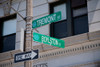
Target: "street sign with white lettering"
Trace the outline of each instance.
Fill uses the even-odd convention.
[[[34,50],[30,51],[21,53],[15,54],[14,59],[14,61],[15,63],[23,61],[36,59],[38,58],[38,50]]]
[[[32,27],[33,29],[47,24],[59,21],[61,20],[61,12],[58,12],[51,14],[38,19],[32,21]]]
[[[65,48],[65,44],[64,40],[57,39],[52,37],[40,34],[34,32],[33,35],[33,40],[38,42],[50,45],[62,48]]]

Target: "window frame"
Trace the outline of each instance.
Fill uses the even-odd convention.
[[[15,35],[15,40],[16,40],[16,33],[14,33],[7,35],[3,36],[3,27],[4,25],[3,26],[4,22],[4,21],[11,20],[11,19],[15,19],[16,18],[16,14],[14,14],[0,18],[0,31],[1,33],[2,32],[1,34],[0,32],[0,49],[0,53],[4,52],[8,52],[7,51],[3,51],[3,46],[4,44],[3,43],[4,37]],[[9,51],[11,51],[10,49]],[[15,49],[15,48],[14,47],[14,49]],[[15,41],[15,42],[16,42],[16,41]]]
[[[78,18],[79,16],[79,18],[83,16],[87,16],[87,19],[86,19],[88,23],[88,12],[85,13],[81,15],[74,17],[73,16],[73,9],[77,9],[75,10],[86,7],[87,9],[87,1],[86,0],[82,1],[84,0],[78,0],[77,3],[79,1],[81,3],[77,4],[76,1],[74,5],[74,0],[72,4],[72,0],[61,0],[59,1],[55,1],[57,2],[50,3],[50,14],[53,13],[54,10],[53,10],[55,6],[57,6],[61,4],[66,3],[66,11],[67,9],[66,13],[67,19],[65,20],[59,21],[56,23],[54,23],[50,24],[50,36],[52,37],[56,36],[53,34],[55,33],[54,30],[54,24],[60,23],[61,22],[66,21],[67,25],[66,24],[67,28],[67,31],[64,32],[68,32],[65,34],[68,35],[61,38],[63,38],[71,36],[78,35],[80,34],[78,34],[79,33],[75,34],[75,26],[74,28],[75,24],[74,22],[75,18]],[[88,25],[84,25],[88,27],[84,30],[83,31],[83,33],[81,33],[82,31],[80,31],[80,33],[81,34],[88,32],[89,32],[89,26]],[[59,35],[58,35],[54,38],[59,37]],[[88,24],[87,22],[86,24]],[[80,28],[80,30],[81,30],[81,29]],[[76,30],[76,32],[77,32],[77,31]],[[58,33],[59,33],[59,32],[58,31]],[[62,31],[62,33],[63,33],[63,32]]]
[[[53,36],[54,32],[53,34],[54,30],[53,31],[54,27],[54,24],[60,23],[61,22],[66,21],[67,25],[66,24],[67,30],[67,32],[66,37],[74,35],[73,34],[72,22],[71,18],[72,20],[72,16],[71,5],[71,1],[69,0],[61,0],[50,4],[50,14],[53,13],[54,10],[53,9],[54,7],[64,3],[66,3],[66,14],[67,18],[64,20],[59,21],[56,23],[54,23],[50,24],[50,36],[53,37],[55,36]],[[65,37],[60,37],[63,38]]]
[[[87,8],[87,3],[86,3],[86,0],[84,0],[84,3],[82,3],[81,5],[79,4],[79,6],[76,6],[74,7],[72,6],[72,4],[71,4],[71,9],[72,9],[72,24],[73,24],[73,35],[79,35],[79,34],[75,34],[74,29],[75,27],[74,27],[74,21],[76,18],[79,18],[84,16],[87,16],[88,17],[88,10],[87,13],[78,16],[73,17],[73,9],[80,9],[80,8],[84,8],[85,7]],[[89,26],[88,26],[88,31],[87,32],[89,32]],[[83,34],[83,33],[80,33]],[[72,2],[72,0],[71,1]],[[87,18],[88,19],[88,18]],[[88,22],[88,21],[87,21]],[[89,25],[89,24],[88,24]],[[86,32],[85,33],[86,33]]]

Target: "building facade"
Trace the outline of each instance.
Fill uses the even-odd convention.
[[[32,19],[35,20],[39,18],[43,17],[56,12],[60,11],[62,15],[62,17],[60,21],[42,26],[32,30],[32,34],[34,32],[42,34],[56,38],[61,39],[65,41],[65,48],[60,48],[45,44],[33,41],[32,42],[31,48],[34,50],[39,50],[39,58],[37,59],[31,60],[31,67],[100,67],[100,0],[33,0],[33,9],[32,7],[33,12]],[[26,0],[0,0],[0,67],[25,67],[25,63],[23,62],[14,63],[14,55],[18,53],[25,52],[25,44],[26,32],[25,34],[27,24],[25,20],[27,12],[26,8],[26,4],[27,4]]]

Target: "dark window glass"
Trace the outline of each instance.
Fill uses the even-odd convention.
[[[11,50],[14,50],[15,48],[15,34],[11,35],[3,37],[3,51],[2,49],[3,52]]]
[[[61,22],[57,23],[54,24],[54,35],[53,33],[54,36],[52,37],[61,38],[68,36],[67,35],[67,25],[66,20],[65,22]]]
[[[74,21],[74,35],[79,34],[85,33],[88,32],[88,17],[87,16],[83,16],[81,17],[75,18]]]
[[[2,51],[2,45],[3,47],[2,42],[2,32],[1,34],[2,30],[2,27],[3,25],[1,21],[0,22],[0,54]]]
[[[86,4],[86,0],[71,0],[72,4],[71,3],[72,7],[76,7],[81,6],[85,4]]]

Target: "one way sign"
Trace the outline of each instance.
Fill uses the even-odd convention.
[[[23,61],[36,59],[38,58],[38,50],[31,50],[33,51],[26,52],[15,54],[14,59],[14,61],[15,63]]]

